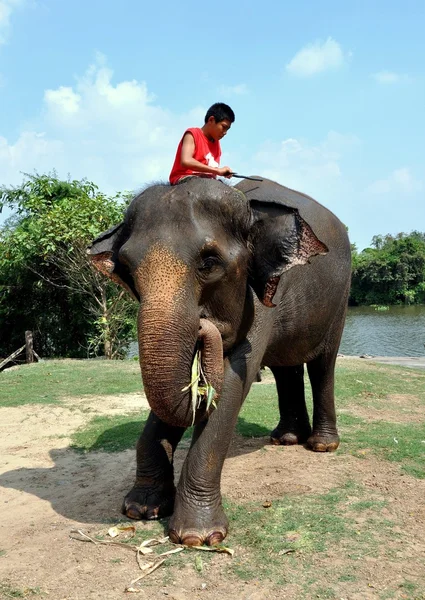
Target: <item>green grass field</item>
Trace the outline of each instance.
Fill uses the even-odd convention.
[[[44,361],[16,369],[6,370],[0,373],[0,406],[17,406],[27,404],[45,404],[58,403],[65,397],[78,397],[86,395],[106,395],[132,393],[140,391],[142,387],[139,365],[136,361],[71,360],[70,360],[58,360]]]

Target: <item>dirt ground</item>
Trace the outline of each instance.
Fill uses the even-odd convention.
[[[109,398],[86,397],[76,402],[74,398],[63,406],[29,406],[0,409],[0,456],[0,582],[6,582],[11,590],[33,590],[24,597],[40,596],[58,600],[112,599],[126,597],[125,588],[140,572],[132,555],[116,548],[83,543],[70,539],[69,532],[76,528],[95,534],[121,519],[120,508],[121,500],[132,484],[135,466],[135,454],[133,450],[113,454],[99,453],[81,455],[69,450],[70,434],[96,414],[110,414],[134,411],[146,402],[141,394]],[[223,473],[222,488],[224,496],[239,502],[250,499],[271,501],[290,493],[324,492],[355,471],[357,481],[388,501],[388,517],[400,524],[409,541],[398,548],[399,560],[383,562],[372,555],[364,557],[359,567],[357,586],[363,592],[341,593],[341,600],[378,599],[387,582],[404,581],[407,573],[416,580],[424,573],[425,531],[424,481],[400,474],[399,466],[386,462],[384,467],[370,456],[366,462],[345,454],[343,461],[336,459],[336,454],[315,454],[300,447],[276,447],[268,445],[268,438],[246,439],[235,437]],[[146,579],[147,585],[133,597],[145,599],[266,600],[270,598],[297,598],[296,591],[289,585],[277,593],[262,582],[227,578],[224,574],[229,555],[215,555],[208,571],[199,574],[189,564],[172,572],[172,580],[166,581],[160,569]],[[182,447],[177,454],[177,470],[181,465],[186,451]],[[137,528],[150,527],[137,522]],[[5,592],[3,598],[14,597]],[[345,560],[341,555],[333,560]]]

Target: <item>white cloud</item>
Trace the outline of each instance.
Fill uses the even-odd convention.
[[[422,182],[414,177],[408,167],[403,167],[393,171],[386,179],[377,180],[369,185],[366,190],[369,194],[378,195],[389,194],[395,192],[401,194],[411,194],[422,190],[423,186]]]
[[[56,111],[63,115],[78,113],[81,96],[73,91],[72,88],[62,86],[55,90],[46,90],[44,97],[46,103],[51,110]]]
[[[342,50],[340,44],[330,37],[325,42],[317,41],[306,46],[299,51],[286,66],[286,69],[290,74],[301,77],[307,77],[329,70],[334,70],[339,68],[344,64],[345,58]]]
[[[66,177],[69,173],[76,178],[86,177],[98,184],[104,192],[136,189],[153,180],[167,180],[178,142],[185,128],[203,123],[206,107],[197,107],[185,114],[177,115],[163,109],[148,90],[145,82],[133,80],[114,83],[112,71],[107,67],[104,57],[99,55],[84,75],[76,80],[74,86],[63,86],[45,91],[42,110],[38,118],[28,125],[16,140],[0,139],[0,181],[7,185],[21,183],[23,172],[46,172],[56,168],[59,176]]]
[[[405,74],[402,74],[390,71],[383,70],[379,72],[372,74],[372,77],[380,84],[395,84],[409,81],[409,76]]]
[[[342,162],[344,157],[354,147],[360,144],[359,139],[352,135],[344,135],[330,130],[323,142],[313,145],[306,141],[290,138],[278,143],[266,142],[254,158],[258,170],[263,176],[282,183],[290,188],[297,189],[315,196],[326,198],[329,188],[334,188],[342,180]]]
[[[15,8],[23,4],[25,0],[0,0],[0,45],[6,43],[7,41],[10,28],[10,18],[12,13]]]
[[[219,87],[219,93],[224,95],[226,96],[241,95],[245,95],[249,92],[247,85],[243,83],[232,86],[224,86],[224,85]]]

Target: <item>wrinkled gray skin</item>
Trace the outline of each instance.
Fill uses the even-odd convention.
[[[315,451],[333,451],[339,446],[334,404],[334,368],[345,317],[350,281],[350,247],[345,227],[331,212],[307,196],[266,180],[260,184],[245,180],[234,188],[214,180],[194,178],[176,186],[155,185],[134,198],[123,223],[99,236],[88,251],[96,267],[122,285],[141,302],[138,320],[140,362],[145,391],[152,410],[137,446],[137,469],[135,485],[124,500],[123,513],[134,519],[170,516],[169,533],[173,541],[192,545],[220,543],[226,535],[228,523],[222,507],[220,488],[221,471],[240,409],[261,365],[270,367],[276,380],[281,420],[271,435],[273,444],[305,444]],[[217,391],[217,409],[206,410],[205,403],[197,410],[193,440],[176,490],[173,478],[173,453],[192,417],[190,391],[183,391],[190,381],[193,357],[198,346],[202,349],[204,375]],[[304,398],[304,363],[311,381],[314,409],[311,428]]]

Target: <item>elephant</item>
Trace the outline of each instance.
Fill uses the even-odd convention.
[[[245,180],[234,186],[212,178],[192,177],[177,185],[159,184],[148,187],[133,199],[122,222],[99,236],[88,249],[90,259],[99,270],[124,287],[140,302],[137,322],[140,366],[144,388],[151,410],[137,444],[136,480],[123,502],[123,513],[134,520],[167,517],[170,540],[190,546],[220,544],[228,532],[228,520],[223,509],[220,487],[221,471],[241,407],[262,365],[270,368],[276,381],[280,419],[270,438],[272,443],[285,445],[302,444],[316,452],[335,451],[339,445],[334,398],[334,370],[347,309],[351,270],[350,245],[346,228],[332,212],[306,195],[267,179],[256,182]],[[192,439],[177,487],[174,482],[173,455],[184,431],[194,423]],[[214,399],[200,396],[193,404],[192,372],[199,349],[201,373]],[[313,398],[312,426],[307,411],[304,392],[304,364],[308,372]]]

